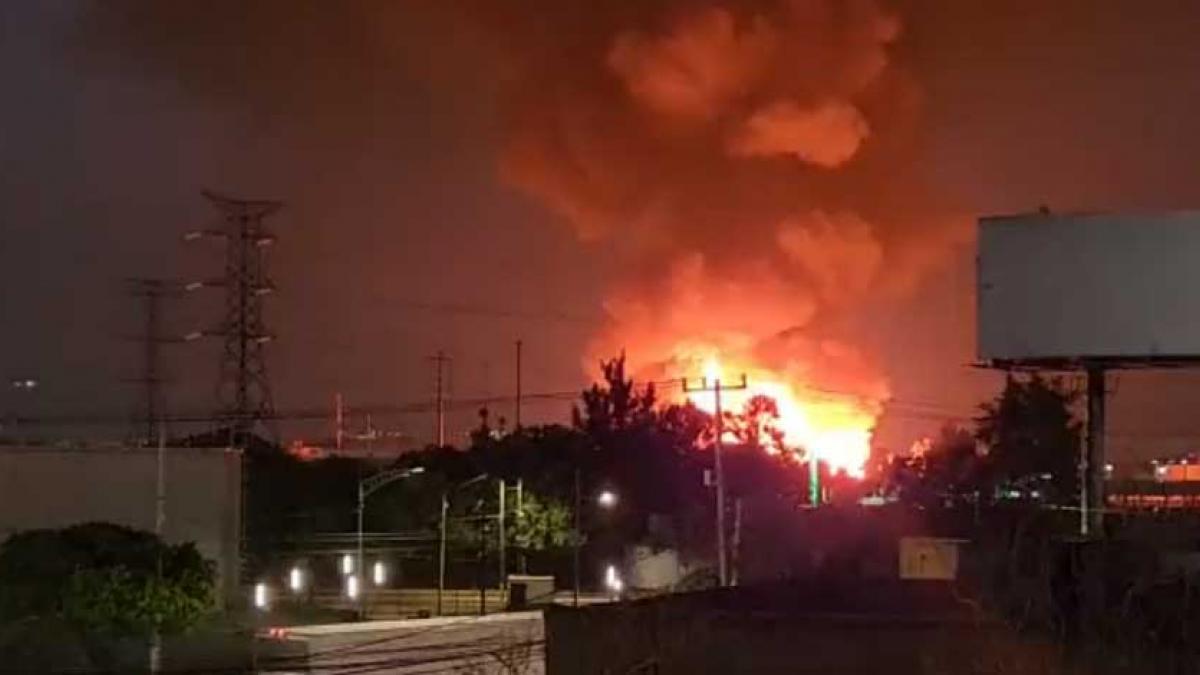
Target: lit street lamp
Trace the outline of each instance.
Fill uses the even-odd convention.
[[[304,582],[303,571],[298,567],[292,567],[289,573],[288,587],[294,593],[300,593],[304,587]]]
[[[606,489],[600,492],[596,500],[598,505],[606,509],[610,509],[616,506],[618,500],[615,492]]]
[[[612,595],[619,597],[624,587],[624,583],[617,571],[615,566],[611,564],[606,567],[605,581],[605,585]]]
[[[253,589],[253,603],[255,608],[259,610],[266,610],[269,606],[268,589],[265,582],[257,582]]]

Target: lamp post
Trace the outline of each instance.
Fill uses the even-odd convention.
[[[443,612],[443,597],[445,586],[447,531],[447,521],[449,506],[449,495],[462,488],[489,478],[488,474],[483,473],[443,491],[441,498],[441,503],[439,529],[439,546],[438,585],[436,599],[436,609],[439,617]]]
[[[576,468],[574,474],[574,492],[575,496],[573,550],[573,606],[578,607],[580,594],[580,563],[582,539],[581,516],[583,506],[580,470]],[[613,509],[618,503],[618,498],[616,493],[610,489],[604,489],[598,493],[595,500],[597,505],[604,509],[609,510]]]
[[[417,467],[384,470],[359,481],[358,486],[357,515],[357,562],[354,572],[360,579],[365,571],[364,548],[364,535],[363,526],[364,522],[365,500],[371,494],[391,483],[415,475],[424,473],[424,467]],[[359,619],[363,618],[364,611],[362,598],[363,594],[359,592],[357,602]]]

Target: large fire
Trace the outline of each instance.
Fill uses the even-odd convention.
[[[810,389],[762,366],[710,353],[702,362],[704,378],[710,390],[718,380],[723,386],[721,402],[724,412],[740,413],[748,401],[755,396],[764,396],[776,402],[779,418],[773,424],[782,434],[784,446],[805,461],[813,457],[825,464],[835,473],[842,472],[853,477],[862,478],[870,453],[870,443],[879,404],[850,394]],[[714,393],[708,389],[684,392],[685,397],[702,410],[713,414],[716,402]],[[743,374],[746,386],[741,388]]]

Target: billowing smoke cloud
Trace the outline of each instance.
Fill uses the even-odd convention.
[[[902,35],[900,18],[872,0],[768,0],[760,2],[677,3],[594,23],[580,46],[571,30],[529,52],[521,43],[509,98],[512,130],[502,161],[506,179],[562,215],[584,239],[619,252],[627,267],[606,306],[611,321],[594,343],[589,361],[627,348],[635,365],[661,365],[686,356],[689,342],[707,344],[796,374],[812,386],[840,386],[875,397],[887,390],[874,367],[835,332],[835,324],[873,295],[908,287],[926,265],[939,258],[956,233],[907,165],[919,110],[919,89],[889,54]]]
[[[679,358],[689,342],[714,345],[819,385],[878,395],[886,390],[878,370],[840,328],[870,297],[907,290],[964,230],[947,218],[912,166],[920,115],[920,88],[892,53],[904,38],[902,17],[874,0],[649,0],[634,3],[561,0],[497,3],[481,1],[415,11],[388,3],[277,3],[248,3],[241,21],[176,2],[120,13],[121,31],[108,31],[154,55],[145,62],[167,64],[184,85],[215,97],[237,95],[288,106],[290,115],[352,118],[362,95],[379,104],[406,94],[389,70],[411,74],[423,59],[431,87],[477,89],[499,113],[498,164],[503,179],[561,217],[588,245],[615,262],[615,282],[607,296],[608,324],[593,341],[586,364],[626,349],[633,364],[649,372]],[[231,92],[225,83],[244,83],[247,89]]]

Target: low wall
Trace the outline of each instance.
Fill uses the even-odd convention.
[[[581,609],[551,607],[546,610],[547,670],[550,675],[739,673],[884,673],[891,675],[976,672],[980,655],[995,651],[993,645],[1007,636],[996,626],[979,620],[968,606],[954,600],[948,588],[920,581],[908,585],[892,583],[837,590],[780,586],[698,593]]]

